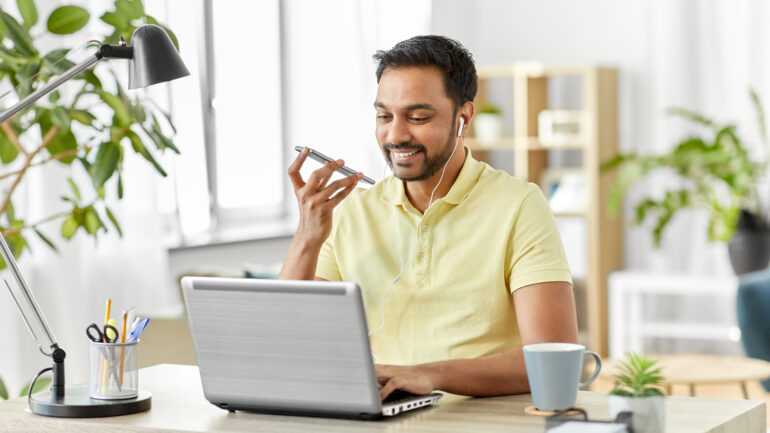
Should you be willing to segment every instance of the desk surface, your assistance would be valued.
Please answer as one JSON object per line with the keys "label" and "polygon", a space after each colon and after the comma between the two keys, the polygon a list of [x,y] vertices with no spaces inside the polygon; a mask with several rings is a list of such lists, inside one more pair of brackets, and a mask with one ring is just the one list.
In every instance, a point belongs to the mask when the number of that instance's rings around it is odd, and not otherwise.
{"label": "desk surface", "polygon": [[[229,413],[210,404],[204,399],[197,367],[164,364],[140,370],[140,387],[153,393],[153,408],[146,413],[110,418],[80,419],[59,419],[34,415],[26,410],[26,399],[18,398],[0,404],[0,431],[33,432],[45,431],[102,433],[111,431],[132,432],[381,432],[462,432],[474,431],[497,432],[544,432],[544,418],[524,414],[524,408],[532,404],[529,394],[489,398],[468,398],[450,395],[433,407],[378,421],[362,421],[252,414],[243,412]],[[666,432],[766,432],[765,403],[760,401],[711,399],[683,397],[667,397]],[[585,408],[591,418],[608,419],[607,396],[603,393],[580,391],[577,405]]]}

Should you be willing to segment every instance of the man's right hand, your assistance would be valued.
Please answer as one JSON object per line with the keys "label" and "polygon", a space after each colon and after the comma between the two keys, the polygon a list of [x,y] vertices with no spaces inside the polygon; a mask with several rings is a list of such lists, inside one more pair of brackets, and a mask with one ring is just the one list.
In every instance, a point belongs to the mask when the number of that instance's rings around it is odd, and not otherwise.
{"label": "man's right hand", "polygon": [[326,164],[321,168],[313,172],[305,183],[300,174],[300,169],[308,156],[308,148],[304,148],[289,167],[288,174],[292,183],[299,207],[300,217],[295,242],[299,240],[307,247],[320,247],[329,235],[331,230],[333,209],[352,192],[359,180],[363,178],[363,174],[359,173],[328,183],[335,170],[342,167],[344,163],[341,159]]}

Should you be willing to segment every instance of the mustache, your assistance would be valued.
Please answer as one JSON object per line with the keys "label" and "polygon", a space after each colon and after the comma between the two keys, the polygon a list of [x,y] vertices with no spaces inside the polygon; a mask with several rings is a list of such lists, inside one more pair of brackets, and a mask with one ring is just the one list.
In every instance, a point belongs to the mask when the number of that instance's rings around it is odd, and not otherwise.
{"label": "mustache", "polygon": [[424,146],[418,143],[402,143],[396,144],[390,143],[386,143],[382,146],[384,150],[390,152],[394,151],[398,152],[409,151],[425,151],[426,149]]}

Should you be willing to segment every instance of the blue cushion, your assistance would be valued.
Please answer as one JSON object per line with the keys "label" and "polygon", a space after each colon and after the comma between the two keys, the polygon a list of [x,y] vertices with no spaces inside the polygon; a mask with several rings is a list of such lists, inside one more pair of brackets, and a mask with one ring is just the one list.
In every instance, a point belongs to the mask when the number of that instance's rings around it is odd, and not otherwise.
{"label": "blue cushion", "polygon": [[[737,296],[737,316],[743,343],[747,356],[770,361],[770,268],[741,276]],[[764,389],[770,392],[770,378],[762,382]]]}

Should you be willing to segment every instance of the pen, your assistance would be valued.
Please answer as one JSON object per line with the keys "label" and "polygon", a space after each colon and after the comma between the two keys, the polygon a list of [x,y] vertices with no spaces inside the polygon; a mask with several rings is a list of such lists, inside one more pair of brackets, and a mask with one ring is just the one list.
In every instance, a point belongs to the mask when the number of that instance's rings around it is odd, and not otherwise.
{"label": "pen", "polygon": [[[121,339],[121,343],[126,343],[126,335],[127,317],[128,315],[125,309],[122,313],[122,326]],[[125,353],[125,348],[123,345],[121,348],[120,375],[119,376],[119,382],[122,387],[123,381],[124,365]]]}
{"label": "pen", "polygon": [[147,325],[150,319],[149,320],[149,317],[143,320],[131,333],[129,337],[129,342],[133,342],[137,341],[139,336],[143,331]]}

